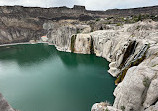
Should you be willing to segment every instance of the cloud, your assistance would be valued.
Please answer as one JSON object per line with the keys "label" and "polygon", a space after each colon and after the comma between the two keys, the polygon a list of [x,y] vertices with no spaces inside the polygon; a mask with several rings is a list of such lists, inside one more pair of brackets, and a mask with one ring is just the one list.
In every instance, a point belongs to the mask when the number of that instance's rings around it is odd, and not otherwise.
{"label": "cloud", "polygon": [[15,5],[32,6],[47,7],[51,7],[64,6],[73,7],[73,5],[82,5],[86,6],[87,9],[94,10],[103,10],[115,8],[129,8],[138,7],[147,6],[158,5],[158,0],[0,0],[0,4],[1,6],[4,5]]}

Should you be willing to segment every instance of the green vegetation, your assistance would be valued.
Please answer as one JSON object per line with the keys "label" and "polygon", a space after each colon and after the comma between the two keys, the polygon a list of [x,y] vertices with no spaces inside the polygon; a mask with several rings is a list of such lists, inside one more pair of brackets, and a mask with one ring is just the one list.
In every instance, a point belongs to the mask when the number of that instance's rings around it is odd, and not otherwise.
{"label": "green vegetation", "polygon": [[150,81],[149,77],[144,77],[143,84],[145,87],[149,87],[150,83]]}
{"label": "green vegetation", "polygon": [[[155,21],[158,21],[158,15],[154,15],[144,14],[136,14],[138,15],[124,16],[114,16],[108,17],[104,19],[105,21],[101,24],[117,24],[115,25],[120,26],[124,24],[131,24],[135,23],[139,21],[142,21],[147,19],[151,19]],[[102,19],[98,18],[96,20],[95,18],[95,23],[97,22],[101,22],[99,21]]]}
{"label": "green vegetation", "polygon": [[117,23],[116,26],[121,26],[122,24],[121,23]]}
{"label": "green vegetation", "polygon": [[107,108],[105,111],[109,111]]}
{"label": "green vegetation", "polygon": [[138,21],[141,21],[142,20],[142,16],[143,15],[139,14],[138,19]]}
{"label": "green vegetation", "polygon": [[125,106],[121,106],[121,110],[124,111],[125,111]]}
{"label": "green vegetation", "polygon": [[81,32],[79,31],[81,30],[77,29],[77,34]]}
{"label": "green vegetation", "polygon": [[139,24],[136,28],[137,30],[140,29],[140,28]]}
{"label": "green vegetation", "polygon": [[108,17],[107,20],[113,19],[115,17]]}
{"label": "green vegetation", "polygon": [[74,52],[74,48],[76,37],[78,35],[73,35],[71,38],[71,52]]}
{"label": "green vegetation", "polygon": [[102,19],[98,18],[97,17],[96,21],[100,21]]}
{"label": "green vegetation", "polygon": [[158,65],[158,64],[154,64],[154,65],[151,66],[154,67]]}

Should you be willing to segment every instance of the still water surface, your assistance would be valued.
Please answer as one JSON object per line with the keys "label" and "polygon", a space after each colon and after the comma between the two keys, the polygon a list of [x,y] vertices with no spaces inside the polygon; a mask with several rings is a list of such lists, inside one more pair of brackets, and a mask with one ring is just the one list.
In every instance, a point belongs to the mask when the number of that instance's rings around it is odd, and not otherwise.
{"label": "still water surface", "polygon": [[3,95],[13,107],[22,111],[90,111],[91,107],[95,102],[108,101],[112,104],[114,100],[113,91],[115,87],[114,80],[107,71],[108,69],[108,63],[105,59],[97,57],[94,55],[86,55],[69,53],[61,52],[57,51],[54,46],[50,46],[46,44],[42,44],[30,45],[25,44],[25,45],[8,46],[4,47],[0,47],[0,91]]}

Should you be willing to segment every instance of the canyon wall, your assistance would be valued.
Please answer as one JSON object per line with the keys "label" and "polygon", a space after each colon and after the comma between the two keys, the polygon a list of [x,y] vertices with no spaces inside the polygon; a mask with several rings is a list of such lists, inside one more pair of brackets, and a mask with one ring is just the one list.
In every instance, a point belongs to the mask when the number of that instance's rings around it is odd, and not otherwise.
{"label": "canyon wall", "polygon": [[[143,111],[150,107],[153,107],[153,105],[156,105],[158,98],[158,72],[157,68],[158,46],[158,23],[151,20],[145,20],[147,21],[140,22],[133,24],[126,24],[122,26],[117,26],[113,29],[103,30],[99,30],[94,32],[74,34],[70,37],[69,35],[73,34],[66,29],[76,26],[67,26],[67,28],[63,27],[57,28],[63,32],[61,34],[59,30],[55,32],[59,32],[58,37],[55,37],[54,34],[48,36],[49,40],[56,46],[58,50],[63,51],[76,53],[89,54],[94,54],[97,56],[102,57],[106,59],[110,62],[109,67],[110,67],[109,72],[112,76],[117,77],[116,82],[114,83],[118,85],[114,92],[115,100],[113,108],[120,109],[124,108],[124,111]],[[92,111],[103,111],[97,109],[98,104],[92,107]],[[66,42],[68,44],[64,46],[64,50],[61,50]],[[53,28],[50,32],[54,33]],[[108,108],[106,106],[102,108]],[[55,42],[53,41],[55,38]],[[113,109],[109,110],[113,111]],[[65,41],[60,41],[63,40]]]}
{"label": "canyon wall", "polygon": [[[43,24],[49,22],[49,21],[53,22],[53,21],[58,23],[59,21],[66,20],[74,20],[74,24],[78,24],[82,23],[86,24],[92,20],[95,20],[91,23],[91,27],[94,24],[93,29],[95,30],[109,28],[105,25],[102,24],[106,23],[104,21],[97,26],[94,25],[95,23],[97,18],[103,18],[110,17],[121,16],[119,17],[132,16],[141,14],[150,15],[154,15],[154,16],[158,15],[158,6],[148,7],[137,8],[127,9],[117,9],[102,11],[94,11],[88,10],[83,6],[79,6],[75,5],[73,8],[63,7],[53,7],[47,8],[33,7],[13,6],[0,6],[0,30],[1,28],[0,35],[0,44],[10,43],[21,42],[27,42],[30,40],[39,40],[40,37],[47,34],[47,31],[42,28]],[[102,27],[99,27],[103,25],[106,28]]]}

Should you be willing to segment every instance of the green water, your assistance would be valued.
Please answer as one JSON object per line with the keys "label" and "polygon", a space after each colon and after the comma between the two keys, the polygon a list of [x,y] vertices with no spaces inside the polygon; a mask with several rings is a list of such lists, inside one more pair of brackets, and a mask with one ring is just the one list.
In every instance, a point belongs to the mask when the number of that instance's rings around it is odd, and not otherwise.
{"label": "green water", "polygon": [[20,45],[14,46],[0,47],[0,91],[8,101],[13,107],[22,111],[90,111],[92,105],[97,102],[106,101],[106,100],[113,104],[114,98],[113,91],[115,87],[114,83],[114,79],[107,73],[108,67],[108,63],[105,59],[97,57],[94,55],[86,55],[76,54],[61,52],[57,51],[54,46],[49,46],[46,44],[37,44],[35,45]]}

